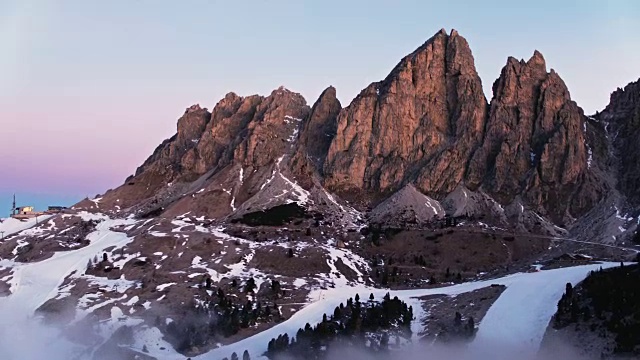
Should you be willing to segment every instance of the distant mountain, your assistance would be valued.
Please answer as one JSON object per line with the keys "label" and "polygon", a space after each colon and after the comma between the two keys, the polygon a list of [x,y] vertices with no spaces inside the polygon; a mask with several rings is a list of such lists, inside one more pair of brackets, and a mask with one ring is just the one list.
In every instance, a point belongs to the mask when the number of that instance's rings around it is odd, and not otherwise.
{"label": "distant mountain", "polygon": [[[297,200],[295,186],[315,194],[328,192],[362,210],[370,209],[409,184],[436,201],[443,201],[459,187],[487,195],[503,208],[518,205],[557,226],[569,229],[599,206],[623,208],[630,214],[636,214],[640,195],[633,185],[640,176],[637,168],[638,96],[638,83],[612,93],[611,104],[602,112],[589,119],[572,99],[566,85],[552,68],[549,72],[543,56],[537,49],[527,62],[510,57],[493,86],[494,97],[487,103],[468,42],[453,29],[448,35],[443,29],[398,63],[384,80],[370,84],[347,107],[342,108],[333,87],[328,87],[310,109],[302,96],[281,87],[266,97],[255,95],[244,98],[230,92],[210,112],[197,105],[191,106],[179,120],[176,135],[164,141],[124,185],[105,194],[102,204],[125,211],[172,216],[186,211],[219,219],[236,216],[257,207],[262,209]],[[318,202],[311,200],[304,205],[325,212]],[[610,194],[618,190],[623,195],[612,200]],[[285,194],[274,200],[273,193]],[[523,223],[511,224],[522,229]]]}

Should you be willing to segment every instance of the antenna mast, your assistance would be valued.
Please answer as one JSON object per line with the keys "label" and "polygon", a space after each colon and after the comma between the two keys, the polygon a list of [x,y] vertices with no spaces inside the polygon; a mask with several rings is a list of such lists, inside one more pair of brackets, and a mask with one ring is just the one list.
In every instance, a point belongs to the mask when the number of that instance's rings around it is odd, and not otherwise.
{"label": "antenna mast", "polygon": [[12,215],[16,215],[16,204],[15,193],[14,193],[13,197],[12,210],[11,208]]}

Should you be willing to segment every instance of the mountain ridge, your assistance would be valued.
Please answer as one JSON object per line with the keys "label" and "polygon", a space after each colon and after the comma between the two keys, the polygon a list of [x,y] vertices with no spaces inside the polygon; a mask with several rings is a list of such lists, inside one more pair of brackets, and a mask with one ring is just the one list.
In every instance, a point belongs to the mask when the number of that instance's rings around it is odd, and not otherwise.
{"label": "mountain ridge", "polygon": [[[123,191],[121,187],[105,194],[107,200],[134,195],[128,206],[147,203],[147,208],[166,208],[193,189],[189,186],[170,192],[165,184],[208,182],[215,178],[218,195],[208,194],[207,202],[242,203],[255,195],[269,178],[279,157],[293,181],[307,190],[327,189],[362,210],[372,207],[410,183],[425,195],[441,202],[459,186],[487,193],[503,206],[518,201],[558,226],[567,227],[602,201],[612,189],[602,176],[591,169],[593,158],[586,130],[588,118],[571,98],[566,84],[552,68],[548,71],[544,56],[536,49],[528,60],[509,57],[499,76],[494,82],[492,100],[486,100],[468,42],[453,28],[449,34],[443,29],[397,63],[385,79],[370,84],[344,108],[337,98],[335,88],[329,85],[310,108],[301,95],[280,87],[267,96],[254,95],[241,97],[231,91],[210,112],[197,105],[188,108],[178,122],[177,134],[163,142],[126,183],[144,182],[144,190]],[[227,209],[214,211],[216,217],[233,213],[238,206],[234,204]],[[242,181],[232,180],[231,170],[244,173]]]}

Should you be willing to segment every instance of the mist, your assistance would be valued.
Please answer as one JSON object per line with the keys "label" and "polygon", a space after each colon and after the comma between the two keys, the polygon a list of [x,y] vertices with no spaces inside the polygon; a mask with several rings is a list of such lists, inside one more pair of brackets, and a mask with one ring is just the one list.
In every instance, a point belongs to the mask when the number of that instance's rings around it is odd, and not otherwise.
{"label": "mist", "polygon": [[[422,342],[394,350],[372,354],[370,351],[360,350],[354,347],[329,346],[326,360],[367,360],[371,359],[380,360],[423,360],[428,359],[451,360],[591,360],[592,358],[579,355],[577,350],[567,345],[556,345],[543,351],[539,354],[528,356],[525,348],[531,349],[529,344],[523,344],[522,348],[516,348],[500,343],[480,343],[474,341],[470,343],[436,344]],[[46,324],[38,317],[22,318],[18,316],[5,316],[1,319],[0,334],[0,360],[64,360],[105,359],[122,360],[132,358],[104,349],[97,350],[102,343],[86,346],[72,343],[63,336],[59,327],[65,325],[60,323]],[[95,333],[94,325],[82,325],[87,334]],[[157,359],[186,359],[188,356],[171,356]],[[273,360],[299,360],[284,356],[278,356]],[[251,354],[252,359],[262,359],[261,354]],[[204,354],[193,359],[208,359],[208,355]],[[243,354],[237,354],[241,358]]]}

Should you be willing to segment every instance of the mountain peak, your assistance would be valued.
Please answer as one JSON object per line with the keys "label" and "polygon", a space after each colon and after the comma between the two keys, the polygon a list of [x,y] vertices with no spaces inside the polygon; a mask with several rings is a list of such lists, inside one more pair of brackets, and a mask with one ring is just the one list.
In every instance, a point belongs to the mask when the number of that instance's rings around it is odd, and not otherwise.
{"label": "mountain peak", "polygon": [[433,181],[428,175],[415,170],[421,168],[418,164],[431,161],[436,169],[444,171],[448,166],[446,149],[464,152],[461,148],[473,148],[480,139],[484,126],[486,103],[481,82],[475,68],[473,56],[466,40],[453,29],[450,35],[443,28],[414,51],[402,59],[383,81],[370,84],[338,117],[337,134],[329,149],[324,168],[326,176],[325,183],[333,190],[360,189],[356,191],[373,192],[393,190],[414,179],[419,172],[418,188],[427,193],[439,193],[452,190],[463,177],[464,160],[451,169],[451,176],[444,181]]}
{"label": "mountain peak", "polygon": [[529,60],[527,61],[527,65],[531,66],[535,66],[541,68],[546,72],[546,62],[542,54],[537,50],[535,50],[533,54]]}

